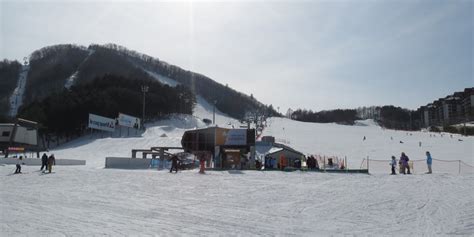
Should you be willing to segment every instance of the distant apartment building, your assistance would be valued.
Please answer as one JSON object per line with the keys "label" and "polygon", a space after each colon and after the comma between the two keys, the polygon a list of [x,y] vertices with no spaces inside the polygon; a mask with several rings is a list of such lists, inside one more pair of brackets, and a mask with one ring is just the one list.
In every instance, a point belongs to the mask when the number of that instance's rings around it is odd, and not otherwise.
{"label": "distant apartment building", "polygon": [[467,88],[461,92],[457,92],[444,98],[441,98],[425,106],[423,106],[418,109],[420,113],[423,126],[424,127],[449,125],[461,123],[468,121],[474,121],[474,88]]}

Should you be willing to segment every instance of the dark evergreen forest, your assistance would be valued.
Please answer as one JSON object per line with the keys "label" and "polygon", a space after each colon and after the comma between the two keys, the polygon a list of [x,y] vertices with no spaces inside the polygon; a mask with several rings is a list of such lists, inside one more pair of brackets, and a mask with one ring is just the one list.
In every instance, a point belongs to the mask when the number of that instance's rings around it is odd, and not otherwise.
{"label": "dark evergreen forest", "polygon": [[43,126],[42,130],[48,133],[67,137],[82,134],[87,127],[88,115],[90,113],[112,118],[116,118],[119,112],[142,118],[142,101],[143,95],[141,91],[141,86],[146,85],[150,88],[146,96],[146,118],[153,118],[172,113],[180,113],[191,114],[196,101],[194,95],[190,90],[183,86],[171,87],[161,84],[155,80],[136,78],[132,79],[113,75],[107,75],[101,78],[96,78],[92,82],[71,87],[70,90],[65,89],[58,93],[51,94],[42,100],[33,102],[21,108],[18,117],[39,122]]}

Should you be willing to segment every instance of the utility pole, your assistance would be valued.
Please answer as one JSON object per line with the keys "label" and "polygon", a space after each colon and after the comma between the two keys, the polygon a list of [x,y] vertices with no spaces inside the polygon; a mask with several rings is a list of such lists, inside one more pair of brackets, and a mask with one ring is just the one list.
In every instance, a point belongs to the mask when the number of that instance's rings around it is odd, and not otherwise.
{"label": "utility pole", "polygon": [[143,93],[143,103],[142,118],[142,124],[144,124],[145,118],[145,100],[146,96],[145,96],[148,91],[149,87],[150,86],[143,85],[141,86],[141,90]]}
{"label": "utility pole", "polygon": [[213,107],[213,123],[215,126],[215,112],[217,100],[214,100]]}

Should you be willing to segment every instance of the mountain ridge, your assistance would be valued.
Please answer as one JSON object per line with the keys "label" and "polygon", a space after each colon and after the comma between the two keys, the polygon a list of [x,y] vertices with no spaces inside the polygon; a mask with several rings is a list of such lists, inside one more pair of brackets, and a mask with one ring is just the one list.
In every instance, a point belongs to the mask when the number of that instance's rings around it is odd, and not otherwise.
{"label": "mountain ridge", "polygon": [[[194,93],[201,96],[210,103],[215,105],[219,110],[235,118],[242,118],[249,112],[276,114],[272,106],[267,106],[250,96],[223,85],[204,75],[184,69],[143,53],[138,52],[116,44],[92,44],[87,47],[80,45],[64,44],[43,47],[33,52],[29,57],[30,71],[28,75],[24,99],[26,104],[41,100],[52,94],[57,93],[72,86],[89,83],[96,79],[110,74],[128,78],[140,78],[157,80],[163,82],[149,72],[172,80],[187,87]],[[0,96],[1,100],[12,94],[12,90],[7,93],[3,92]]]}

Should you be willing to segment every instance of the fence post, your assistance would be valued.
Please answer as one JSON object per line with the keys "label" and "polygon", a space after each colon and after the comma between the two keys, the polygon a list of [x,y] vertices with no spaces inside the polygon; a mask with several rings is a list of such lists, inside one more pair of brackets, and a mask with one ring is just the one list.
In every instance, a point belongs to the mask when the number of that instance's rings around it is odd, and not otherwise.
{"label": "fence post", "polygon": [[370,173],[369,170],[369,156],[367,156],[367,167],[368,173]]}
{"label": "fence post", "polygon": [[323,159],[323,163],[324,173],[326,170],[326,162],[325,164],[326,159],[324,155]]}
{"label": "fence post", "polygon": [[344,160],[345,164],[345,166],[344,164],[346,171],[347,174],[348,170],[348,166],[347,162],[347,158],[345,155],[345,162]]}
{"label": "fence post", "polygon": [[459,162],[459,169],[458,174],[460,174],[461,170],[461,160],[457,161]]}

